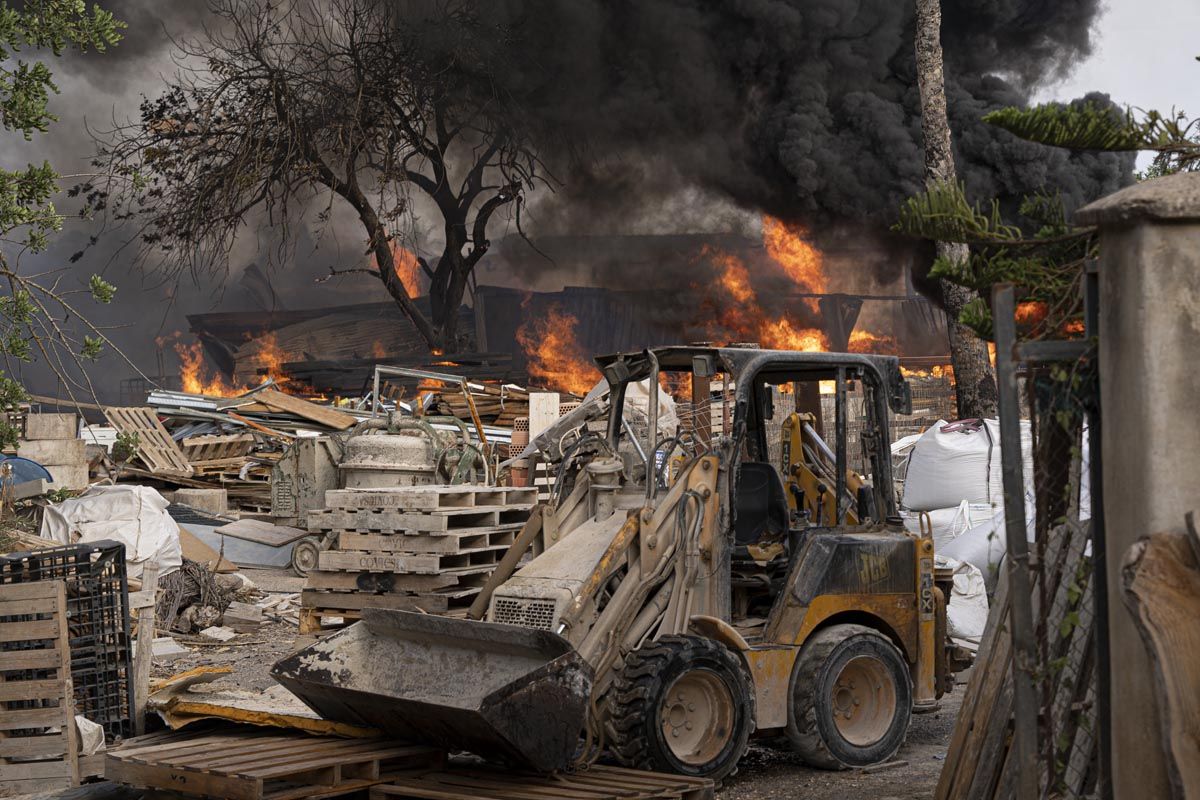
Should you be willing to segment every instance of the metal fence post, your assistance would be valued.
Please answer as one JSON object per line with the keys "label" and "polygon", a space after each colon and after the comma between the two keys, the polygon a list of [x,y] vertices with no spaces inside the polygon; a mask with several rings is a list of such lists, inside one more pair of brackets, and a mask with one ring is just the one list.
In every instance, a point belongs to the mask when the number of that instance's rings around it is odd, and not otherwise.
{"label": "metal fence post", "polygon": [[1001,450],[1008,568],[1014,702],[1014,749],[1017,767],[1016,796],[1019,800],[1032,800],[1038,796],[1037,742],[1038,706],[1034,676],[1037,660],[1036,645],[1032,614],[1032,601],[1025,507],[1025,492],[1022,464],[1019,394],[1016,371],[1015,292],[1011,284],[1000,284],[992,288],[992,312],[996,346],[996,367],[999,401],[999,417],[1002,446]]}

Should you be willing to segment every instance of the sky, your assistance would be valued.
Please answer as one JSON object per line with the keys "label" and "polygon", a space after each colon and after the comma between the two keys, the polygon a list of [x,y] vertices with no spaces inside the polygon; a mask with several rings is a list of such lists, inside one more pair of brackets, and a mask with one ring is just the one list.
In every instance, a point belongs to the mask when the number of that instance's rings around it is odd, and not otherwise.
{"label": "sky", "polygon": [[[1069,100],[1094,90],[1106,91],[1120,104],[1168,112],[1172,107],[1200,118],[1200,63],[1195,60],[1200,54],[1200,0],[1109,0],[1094,32],[1093,54],[1062,81],[1043,87],[1037,100]],[[1138,162],[1143,165],[1151,158],[1144,154]]]}

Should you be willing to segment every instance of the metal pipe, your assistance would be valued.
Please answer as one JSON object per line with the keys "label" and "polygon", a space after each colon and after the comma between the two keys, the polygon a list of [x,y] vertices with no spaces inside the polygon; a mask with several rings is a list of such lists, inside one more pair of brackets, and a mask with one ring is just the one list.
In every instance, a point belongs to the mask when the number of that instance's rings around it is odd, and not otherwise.
{"label": "metal pipe", "polygon": [[997,376],[1008,573],[1009,582],[1008,595],[1013,656],[1011,660],[1014,690],[1014,748],[1017,770],[1016,799],[1031,800],[1038,796],[1039,774],[1037,755],[1038,704],[1034,674],[1038,662],[1033,619],[1025,509],[1025,491],[1023,477],[1019,397],[1015,357],[1015,302],[1013,285],[1005,283],[992,288],[992,313],[996,344],[996,372]]}
{"label": "metal pipe", "polygon": [[648,451],[646,461],[646,500],[648,505],[653,502],[657,488],[656,467],[655,460],[656,456],[655,447],[657,440],[658,409],[659,397],[659,380],[660,368],[656,354],[651,350],[646,350],[647,354],[652,366],[647,393],[648,397]]}
{"label": "metal pipe", "polygon": [[[1098,390],[1092,408],[1087,415],[1089,455],[1088,477],[1091,507],[1092,569],[1091,587],[1093,591],[1094,615],[1093,632],[1096,651],[1096,714],[1098,766],[1097,796],[1102,800],[1109,800],[1112,796],[1111,773],[1111,673],[1109,641],[1107,575],[1107,552],[1104,519],[1101,440],[1102,416]],[[1085,336],[1092,348],[1091,357],[1097,360],[1095,368],[1099,369],[1099,351],[1092,343],[1099,334],[1099,263],[1097,259],[1088,259],[1085,263],[1084,306]]]}
{"label": "metal pipe", "polygon": [[835,470],[834,519],[833,524],[837,526],[843,524],[844,508],[843,502],[846,489],[847,458],[846,449],[847,428],[846,411],[847,392],[845,367],[838,366],[836,376],[835,409],[835,439],[836,459]]}

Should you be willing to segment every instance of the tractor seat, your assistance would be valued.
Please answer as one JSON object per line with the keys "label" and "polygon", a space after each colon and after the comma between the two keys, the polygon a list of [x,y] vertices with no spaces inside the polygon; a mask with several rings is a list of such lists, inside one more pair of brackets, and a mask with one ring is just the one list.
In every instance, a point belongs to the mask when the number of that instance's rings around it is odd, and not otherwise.
{"label": "tractor seat", "polygon": [[781,478],[776,469],[768,462],[744,462],[740,466],[735,502],[735,541],[737,545],[757,544],[766,540],[782,538],[787,532],[789,516],[787,503]]}

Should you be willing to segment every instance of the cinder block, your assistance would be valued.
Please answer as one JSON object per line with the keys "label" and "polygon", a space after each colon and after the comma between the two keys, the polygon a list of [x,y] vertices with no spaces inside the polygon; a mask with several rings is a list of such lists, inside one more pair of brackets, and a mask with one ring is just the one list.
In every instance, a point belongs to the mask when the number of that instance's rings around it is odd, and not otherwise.
{"label": "cinder block", "polygon": [[18,456],[32,460],[46,466],[59,465],[77,466],[86,463],[86,443],[81,439],[47,439],[34,441],[19,441],[17,452]]}
{"label": "cinder block", "polygon": [[50,485],[51,489],[65,489],[79,490],[86,489],[89,485],[89,471],[86,464],[78,465],[45,465],[53,479]]}
{"label": "cinder block", "polygon": [[175,491],[174,502],[183,505],[211,514],[222,514],[227,512],[228,508],[227,492],[223,489],[210,489],[180,488]]}
{"label": "cinder block", "polygon": [[32,441],[49,440],[62,440],[78,438],[78,416],[74,413],[39,413],[26,415],[25,432],[25,439]]}

